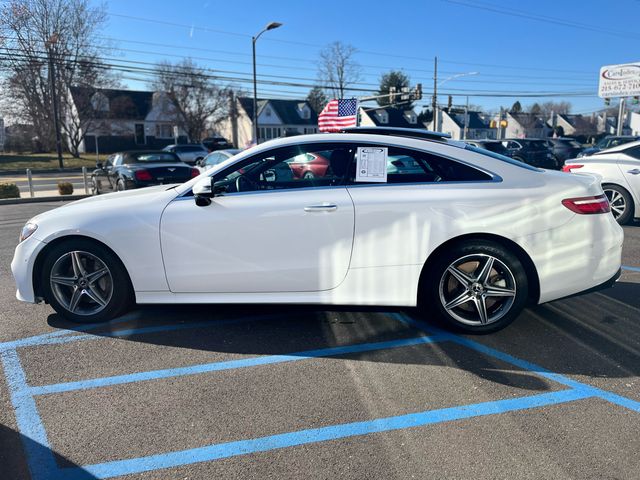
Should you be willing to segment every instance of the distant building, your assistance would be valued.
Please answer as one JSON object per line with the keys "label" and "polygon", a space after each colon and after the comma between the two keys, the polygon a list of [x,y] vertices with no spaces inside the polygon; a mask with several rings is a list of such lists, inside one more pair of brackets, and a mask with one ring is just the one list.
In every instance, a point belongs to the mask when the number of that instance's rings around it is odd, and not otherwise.
{"label": "distant building", "polygon": [[504,130],[503,138],[541,138],[549,136],[551,129],[540,117],[534,114],[521,112],[521,113],[506,112],[507,127]]}
{"label": "distant building", "polygon": [[553,130],[555,128],[561,127],[563,136],[591,136],[597,134],[597,123],[590,117],[586,117],[579,114],[555,114],[547,122],[547,126]]}
{"label": "distant building", "polygon": [[424,128],[424,125],[419,123],[414,109],[404,109],[388,106],[390,107],[359,107],[359,126],[366,126],[398,127],[402,128]]}
{"label": "distant building", "polygon": [[[454,140],[471,139],[496,139],[496,129],[490,128],[490,120],[480,112],[476,111],[468,111],[466,116],[463,111],[443,109],[439,112],[439,119],[440,129],[435,129],[432,120],[427,127],[430,130],[439,131],[449,134]],[[465,135],[465,123],[467,127],[466,138]]]}
{"label": "distant building", "polygon": [[640,136],[640,112],[630,112],[630,118],[629,122],[630,132],[631,135],[636,135]]}
{"label": "distant building", "polygon": [[[96,143],[100,152],[109,153],[120,150],[152,148],[160,148],[175,142],[174,127],[182,122],[174,106],[165,93],[159,92],[106,89],[96,90],[76,87],[72,87],[70,91],[72,106],[69,117],[64,119],[66,132],[75,131],[79,138],[84,137],[78,148],[80,153],[96,152]],[[179,140],[187,142],[185,131],[178,129]]]}
{"label": "distant building", "polygon": [[[317,114],[306,100],[258,99],[257,105],[258,127],[258,136],[260,142],[285,136],[318,132],[318,119]],[[220,123],[218,130],[221,135],[239,148],[243,148],[253,143],[253,97],[237,97],[232,103],[229,116]]]}

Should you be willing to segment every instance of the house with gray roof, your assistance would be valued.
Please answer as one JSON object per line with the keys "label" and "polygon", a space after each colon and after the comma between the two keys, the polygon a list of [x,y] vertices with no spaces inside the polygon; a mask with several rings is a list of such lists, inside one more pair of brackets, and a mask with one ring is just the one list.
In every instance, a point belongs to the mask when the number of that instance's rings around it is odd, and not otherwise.
{"label": "house with gray roof", "polygon": [[416,112],[412,109],[402,109],[397,107],[388,106],[384,107],[359,107],[359,126],[366,126],[397,127],[408,128],[424,128],[424,126],[418,122]]}
{"label": "house with gray roof", "polygon": [[96,152],[109,153],[122,150],[160,148],[175,142],[174,126],[178,128],[178,141],[187,142],[185,131],[178,126],[182,123],[181,117],[173,104],[166,94],[162,92],[121,90],[117,89],[91,89],[73,86],[68,93],[70,107],[63,121],[62,129],[68,142],[78,141],[78,153]]}
{"label": "house with gray roof", "polygon": [[[258,99],[257,106],[258,128],[258,134],[260,142],[285,136],[318,132],[318,115],[306,100]],[[232,105],[229,118],[223,120],[218,128],[219,133],[239,148],[243,148],[253,143],[253,97],[237,97]]]}
{"label": "house with gray roof", "polygon": [[[476,111],[469,111],[465,114],[463,110],[446,108],[439,111],[439,128],[435,129],[432,120],[427,127],[430,130],[439,131],[450,134],[453,140],[472,139],[496,139],[496,129],[490,128],[490,119],[480,112]],[[467,130],[465,136],[465,125]]]}

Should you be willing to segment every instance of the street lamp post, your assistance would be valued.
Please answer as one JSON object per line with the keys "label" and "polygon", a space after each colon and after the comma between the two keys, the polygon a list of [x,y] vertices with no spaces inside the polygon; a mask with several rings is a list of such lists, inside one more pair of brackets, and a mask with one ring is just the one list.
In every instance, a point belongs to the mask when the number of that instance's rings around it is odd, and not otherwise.
{"label": "street lamp post", "polygon": [[[469,72],[452,75],[437,83],[437,87],[441,86],[445,83],[451,80],[467,76],[479,75],[479,72]],[[434,101],[434,130],[437,130],[438,127],[436,123],[436,113],[437,105]],[[465,127],[464,136],[466,139],[468,117],[465,111]],[[467,109],[468,107],[468,96],[467,98]],[[434,92],[436,87],[434,84]]]}
{"label": "street lamp post", "polygon": [[255,36],[252,39],[253,67],[253,129],[253,137],[256,144],[259,144],[258,133],[257,102],[257,88],[256,65],[256,43],[258,39],[264,32],[275,29],[283,25],[282,23],[276,22],[271,22],[261,31]]}

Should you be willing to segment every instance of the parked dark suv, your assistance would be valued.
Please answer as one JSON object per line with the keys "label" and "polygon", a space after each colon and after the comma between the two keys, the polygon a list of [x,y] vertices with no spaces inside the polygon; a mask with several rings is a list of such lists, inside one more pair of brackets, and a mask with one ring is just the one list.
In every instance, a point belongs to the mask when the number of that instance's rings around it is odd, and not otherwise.
{"label": "parked dark suv", "polygon": [[600,151],[633,141],[640,140],[640,137],[636,136],[606,136],[599,141],[592,147],[586,149],[581,152],[577,157],[582,157],[591,155]]}
{"label": "parked dark suv", "polygon": [[559,169],[560,165],[549,148],[546,139],[536,139],[526,138],[524,139],[504,139],[502,142],[509,152],[511,157],[515,159],[539,168],[554,169]]}
{"label": "parked dark suv", "polygon": [[480,148],[499,154],[507,156],[511,156],[511,152],[503,145],[501,141],[495,140],[465,140],[465,142],[476,147]]}
{"label": "parked dark suv", "polygon": [[575,140],[571,138],[562,137],[558,138],[548,138],[547,142],[557,160],[562,164],[565,160],[570,159],[577,158],[582,150],[582,146]]}

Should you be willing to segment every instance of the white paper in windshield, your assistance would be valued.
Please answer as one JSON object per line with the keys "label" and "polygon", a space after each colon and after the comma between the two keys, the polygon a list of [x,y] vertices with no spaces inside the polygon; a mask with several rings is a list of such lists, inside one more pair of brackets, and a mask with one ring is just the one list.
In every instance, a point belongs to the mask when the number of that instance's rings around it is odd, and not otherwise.
{"label": "white paper in windshield", "polygon": [[387,167],[388,149],[379,147],[357,147],[357,159],[356,182],[387,182]]}

